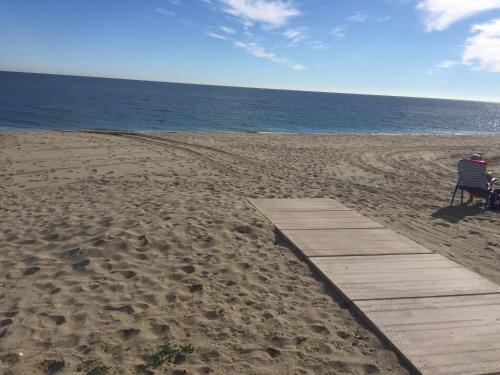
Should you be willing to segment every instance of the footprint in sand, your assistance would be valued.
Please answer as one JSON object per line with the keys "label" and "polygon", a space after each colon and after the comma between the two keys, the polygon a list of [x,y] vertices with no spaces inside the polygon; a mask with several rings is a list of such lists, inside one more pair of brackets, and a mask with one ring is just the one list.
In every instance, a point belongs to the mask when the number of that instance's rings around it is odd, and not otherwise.
{"label": "footprint in sand", "polygon": [[8,318],[11,318],[17,315],[18,313],[17,309],[12,311],[8,311],[3,313],[4,316]]}
{"label": "footprint in sand", "polygon": [[23,273],[24,276],[27,276],[32,275],[36,273],[40,270],[40,267],[35,266],[33,267],[27,268]]}
{"label": "footprint in sand", "polygon": [[128,340],[133,337],[138,335],[140,333],[140,329],[132,328],[129,328],[121,330],[122,335],[125,340]]}
{"label": "footprint in sand", "polygon": [[111,306],[106,306],[105,305],[104,310],[113,311],[123,312],[129,315],[131,315],[135,312],[131,305],[124,305],[122,306],[117,307]]}
{"label": "footprint in sand", "polygon": [[13,323],[13,320],[9,318],[1,320],[0,321],[0,328],[2,328],[9,325]]}
{"label": "footprint in sand", "polygon": [[117,271],[117,273],[120,273],[125,279],[129,279],[135,276],[136,276],[136,272],[129,270],[126,270],[122,271]]}
{"label": "footprint in sand", "polygon": [[201,284],[192,284],[190,288],[190,291],[193,293],[201,292],[203,289],[203,285]]}
{"label": "footprint in sand", "polygon": [[315,332],[322,335],[326,335],[330,333],[330,332],[326,326],[316,324],[311,326],[311,329]]}
{"label": "footprint in sand", "polygon": [[65,323],[66,321],[65,317],[61,315],[50,315],[49,318],[57,325],[61,325]]}
{"label": "footprint in sand", "polygon": [[175,293],[172,293],[165,296],[165,297],[168,302],[172,303],[176,301],[177,299],[177,297]]}
{"label": "footprint in sand", "polygon": [[191,265],[186,265],[181,268],[183,272],[188,273],[186,274],[191,274],[195,272],[195,267]]}
{"label": "footprint in sand", "polygon": [[40,366],[43,370],[45,374],[52,375],[57,373],[61,371],[65,368],[65,361],[63,360],[57,359],[48,359],[41,362]]}
{"label": "footprint in sand", "polygon": [[72,269],[75,270],[81,270],[85,268],[90,264],[90,260],[88,259],[84,259],[84,260],[77,262],[73,264],[72,265]]}
{"label": "footprint in sand", "polygon": [[276,358],[280,356],[281,354],[280,350],[276,349],[277,348],[268,347],[266,350],[266,351],[269,355],[272,358]]}

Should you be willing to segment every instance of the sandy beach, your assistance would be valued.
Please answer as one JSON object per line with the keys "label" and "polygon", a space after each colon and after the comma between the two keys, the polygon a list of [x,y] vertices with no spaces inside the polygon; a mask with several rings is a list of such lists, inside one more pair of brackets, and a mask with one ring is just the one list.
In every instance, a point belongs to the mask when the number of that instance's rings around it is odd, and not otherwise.
{"label": "sandy beach", "polygon": [[479,200],[466,207],[448,208],[456,177],[456,161],[472,152],[481,151],[494,163],[493,171],[500,175],[500,136],[348,136],[252,134],[170,134],[141,136],[58,132],[0,132],[0,370],[5,374],[407,374],[408,370],[365,324],[355,317],[343,301],[328,288],[274,231],[272,225],[246,201],[251,198],[331,197],[395,231],[500,284],[500,212],[483,211]]}

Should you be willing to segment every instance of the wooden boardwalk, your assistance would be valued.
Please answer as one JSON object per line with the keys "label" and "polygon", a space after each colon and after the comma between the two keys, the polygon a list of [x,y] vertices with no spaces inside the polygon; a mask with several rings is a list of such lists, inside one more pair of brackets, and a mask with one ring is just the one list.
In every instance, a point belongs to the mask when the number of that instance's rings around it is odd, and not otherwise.
{"label": "wooden boardwalk", "polygon": [[281,233],[307,260],[352,306],[378,333],[386,342],[390,344],[418,374],[500,374],[500,287],[475,273],[437,254],[330,199],[252,199],[248,200],[267,217]]}

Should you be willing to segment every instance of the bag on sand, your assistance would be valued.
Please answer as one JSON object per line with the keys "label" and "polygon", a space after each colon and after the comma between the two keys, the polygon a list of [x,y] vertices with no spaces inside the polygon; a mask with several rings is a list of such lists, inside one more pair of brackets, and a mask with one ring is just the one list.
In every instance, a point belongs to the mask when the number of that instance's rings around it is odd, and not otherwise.
{"label": "bag on sand", "polygon": [[495,189],[492,194],[490,200],[490,209],[495,210],[500,210],[500,189]]}

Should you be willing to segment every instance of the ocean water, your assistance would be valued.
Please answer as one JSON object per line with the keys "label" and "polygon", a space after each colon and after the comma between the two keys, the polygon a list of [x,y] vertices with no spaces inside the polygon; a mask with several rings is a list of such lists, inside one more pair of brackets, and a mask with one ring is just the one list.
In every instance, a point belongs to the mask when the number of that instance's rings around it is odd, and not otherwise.
{"label": "ocean water", "polygon": [[322,93],[166,83],[82,77],[0,72],[0,130],[73,130],[92,129],[149,132],[166,131],[207,132],[253,132],[408,134],[441,134],[500,133],[500,104],[479,102],[380,96]]}

